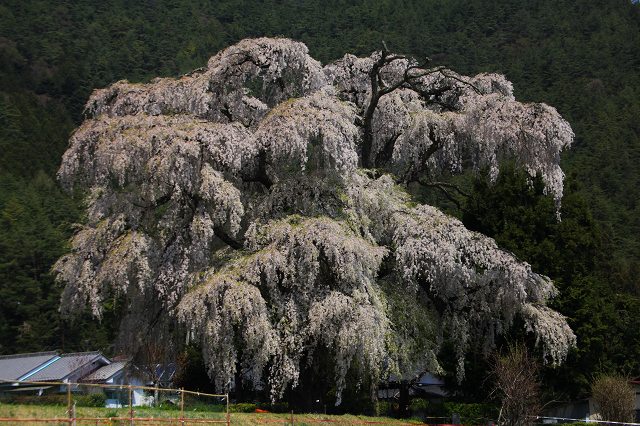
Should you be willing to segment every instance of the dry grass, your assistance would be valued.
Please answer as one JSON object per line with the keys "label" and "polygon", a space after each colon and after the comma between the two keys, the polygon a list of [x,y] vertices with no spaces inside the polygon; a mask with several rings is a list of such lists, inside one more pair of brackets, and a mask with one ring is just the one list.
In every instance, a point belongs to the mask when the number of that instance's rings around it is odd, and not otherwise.
{"label": "dry grass", "polygon": [[[8,420],[0,420],[0,426],[9,425],[41,426],[46,425],[68,425],[66,407],[57,406],[24,405],[14,404],[0,404],[0,418]],[[294,414],[293,421],[296,426],[325,424],[332,425],[365,425],[372,424],[397,425],[422,424],[418,422],[411,422],[389,418],[348,415],[339,416],[315,414]],[[235,425],[291,425],[291,414],[257,413],[231,413],[231,423]],[[130,411],[126,408],[115,409],[105,408],[76,407],[76,418],[128,418]],[[163,419],[180,417],[179,410],[164,410],[149,408],[136,408],[135,417]],[[204,425],[190,420],[200,419],[219,420],[224,421],[226,414],[218,412],[185,411],[185,426]],[[143,421],[139,420],[134,423],[141,426],[160,425],[178,425],[182,426],[182,422]],[[114,426],[129,425],[129,420],[101,421],[97,424]],[[86,425],[95,425],[97,420],[77,421],[77,426]],[[60,419],[48,421],[18,421],[21,419]]]}

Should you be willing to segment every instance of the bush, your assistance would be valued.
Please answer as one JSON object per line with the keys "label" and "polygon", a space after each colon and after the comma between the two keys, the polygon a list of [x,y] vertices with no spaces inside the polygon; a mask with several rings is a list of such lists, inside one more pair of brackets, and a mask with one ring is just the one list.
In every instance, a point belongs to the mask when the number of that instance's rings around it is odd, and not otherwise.
{"label": "bush", "polygon": [[397,410],[397,403],[392,402],[390,401],[382,400],[378,402],[378,409],[380,416],[393,416]]}
{"label": "bush", "polygon": [[432,405],[430,402],[424,399],[415,398],[411,400],[410,405],[410,409],[411,413],[415,413],[419,411],[428,412]]}
{"label": "bush", "polygon": [[[442,420],[446,423],[451,421],[453,414],[458,414],[463,424],[484,424],[488,421],[497,419],[498,415],[498,407],[492,404],[468,403],[450,402],[450,401],[439,403],[421,399],[415,398],[411,401],[410,408],[410,415],[417,416],[443,418]],[[388,402],[388,413],[393,413],[393,404]]]}
{"label": "bush", "polygon": [[226,404],[220,402],[216,399],[207,399],[200,397],[193,397],[189,395],[185,395],[184,404],[185,410],[195,411],[212,412],[226,412]]}
{"label": "bush", "polygon": [[42,396],[32,395],[13,395],[2,398],[2,402],[7,403],[14,404],[37,405],[54,405],[67,406],[67,396],[60,394],[47,394]]}
{"label": "bush", "polygon": [[258,408],[274,413],[287,413],[291,411],[289,407],[289,404],[285,402],[275,402],[277,403],[258,404]]}
{"label": "bush", "polygon": [[495,391],[502,401],[499,422],[509,426],[532,425],[534,419],[542,409],[540,398],[541,393],[539,377],[540,368],[538,362],[529,352],[524,344],[517,343],[509,346],[507,353],[503,355],[495,355],[493,365],[492,374],[495,379]]}
{"label": "bush", "polygon": [[459,414],[462,422],[465,424],[480,424],[485,423],[489,420],[493,420],[497,419],[499,410],[497,406],[490,404],[470,403],[466,403],[444,402],[443,406],[448,416],[450,416],[455,413]]}
{"label": "bush", "polygon": [[101,392],[99,393],[94,393],[86,395],[80,395],[75,397],[76,405],[84,407],[104,407],[106,403],[106,396]]}
{"label": "bush", "polygon": [[237,403],[233,404],[230,404],[229,409],[230,413],[250,413],[255,412],[256,408],[258,408],[256,404],[252,403]]}
{"label": "bush", "polygon": [[163,410],[172,411],[180,410],[180,406],[171,400],[169,399],[161,399],[160,403],[155,407],[153,407],[159,409]]}
{"label": "bush", "polygon": [[635,398],[635,391],[629,384],[627,379],[622,376],[616,375],[600,375],[592,384],[591,389],[593,400],[602,420],[621,422],[634,422]]}

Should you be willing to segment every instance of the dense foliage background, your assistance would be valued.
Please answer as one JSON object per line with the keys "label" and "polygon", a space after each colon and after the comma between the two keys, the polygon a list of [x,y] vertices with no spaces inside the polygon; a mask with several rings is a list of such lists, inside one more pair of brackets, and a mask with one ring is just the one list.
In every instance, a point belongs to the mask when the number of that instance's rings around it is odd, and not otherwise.
{"label": "dense foliage background", "polygon": [[[144,81],[157,76],[176,76],[201,66],[217,51],[245,37],[281,35],[302,41],[309,46],[311,55],[326,62],[348,52],[364,55],[379,48],[383,39],[392,50],[424,56],[466,75],[486,71],[503,73],[514,83],[517,99],[551,103],[572,125],[577,137],[574,146],[563,158],[567,178],[561,223],[556,220],[552,199],[543,195],[541,185],[528,186],[525,177],[516,171],[503,174],[496,186],[489,187],[482,175],[469,185],[473,194],[453,211],[471,228],[485,233],[556,281],[561,292],[554,306],[568,317],[578,337],[578,346],[565,367],[548,375],[553,389],[568,395],[584,394],[593,375],[604,370],[640,375],[640,89],[640,6],[626,0],[595,0],[591,2],[503,0],[410,0],[398,1],[224,0],[215,2],[178,0],[114,1],[3,1],[0,8],[0,279],[0,354],[58,348],[66,350],[95,349],[110,351],[117,325],[109,315],[99,325],[86,316],[71,321],[58,316],[59,289],[48,272],[54,260],[64,252],[75,222],[82,221],[80,200],[63,193],[55,182],[55,174],[70,134],[81,118],[83,106],[92,89],[105,86],[117,80]],[[477,388],[469,384],[461,392],[470,398],[478,396]]]}

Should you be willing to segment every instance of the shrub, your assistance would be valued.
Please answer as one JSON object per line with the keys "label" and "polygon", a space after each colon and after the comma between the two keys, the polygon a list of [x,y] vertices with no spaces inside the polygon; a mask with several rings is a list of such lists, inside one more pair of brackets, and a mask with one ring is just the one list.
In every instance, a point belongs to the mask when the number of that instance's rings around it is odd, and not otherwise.
{"label": "shrub", "polygon": [[106,402],[106,396],[101,392],[99,393],[94,393],[86,395],[80,395],[75,397],[76,404],[79,406],[88,407],[104,407]]}
{"label": "shrub", "polygon": [[444,402],[443,406],[448,416],[450,416],[455,413],[459,414],[462,422],[466,424],[480,424],[485,423],[489,420],[495,420],[498,416],[498,407],[492,404],[466,403]]}
{"label": "shrub", "polygon": [[597,410],[603,420],[619,422],[634,422],[635,398],[635,391],[629,384],[627,379],[622,376],[616,375],[601,375],[595,379],[591,387],[592,396]]}
{"label": "shrub", "polygon": [[235,413],[250,413],[255,412],[256,408],[258,408],[256,404],[252,403],[237,403],[235,404],[230,404],[229,409],[230,412]]}
{"label": "shrub", "polygon": [[277,403],[259,404],[258,403],[258,408],[260,408],[269,411],[273,413],[286,413],[290,412],[290,409],[288,403],[284,402],[275,402]]}
{"label": "shrub", "polygon": [[8,403],[18,404],[33,405],[56,405],[67,406],[67,396],[60,394],[46,394],[41,396],[33,395],[13,395],[3,398],[3,402]]}
{"label": "shrub", "polygon": [[539,366],[535,358],[530,355],[526,347],[522,344],[511,345],[505,355],[495,357],[492,372],[496,382],[494,391],[502,400],[499,422],[509,426],[531,425],[535,417],[541,412],[539,373]]}
{"label": "shrub", "polygon": [[416,398],[411,401],[410,412],[412,416],[417,416],[415,415],[437,418],[441,420],[451,421],[453,414],[458,414],[463,424],[485,424],[490,420],[495,420],[498,416],[498,407],[492,404],[468,403],[453,402],[449,401],[443,402],[434,402]]}
{"label": "shrub", "polygon": [[394,415],[397,410],[397,405],[390,401],[383,400],[378,402],[378,406],[379,414],[382,416],[390,416]]}

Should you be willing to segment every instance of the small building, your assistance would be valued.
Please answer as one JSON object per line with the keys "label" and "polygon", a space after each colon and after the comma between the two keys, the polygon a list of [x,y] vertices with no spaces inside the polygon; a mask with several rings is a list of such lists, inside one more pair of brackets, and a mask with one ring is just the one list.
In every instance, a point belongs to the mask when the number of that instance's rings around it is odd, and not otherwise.
{"label": "small building", "polygon": [[546,421],[555,423],[562,422],[561,419],[567,419],[586,420],[590,419],[595,411],[594,405],[592,400],[588,398],[571,401],[554,401],[546,406],[543,411],[543,416],[551,418]]}
{"label": "small building", "polygon": [[54,351],[0,356],[0,394],[19,392],[24,395],[41,395],[45,393],[64,393],[68,391],[68,383],[73,383],[70,390],[75,393],[91,394],[105,392],[107,407],[120,407],[129,405],[129,386],[140,387],[148,387],[147,389],[131,388],[132,403],[136,406],[151,405],[155,402],[160,403],[167,401],[174,404],[177,400],[175,392],[161,390],[157,388],[172,388],[176,370],[176,363],[147,364],[142,368],[134,366],[127,358],[112,361],[98,351],[62,354]]}
{"label": "small building", "polygon": [[[82,378],[102,367],[112,362],[98,351],[93,352],[87,352],[63,354],[40,370],[24,379],[33,382],[55,382],[76,383]],[[58,385],[58,392],[66,392],[67,388],[66,385]],[[75,386],[72,391],[78,390]]]}
{"label": "small building", "polygon": [[[22,392],[42,395],[43,392],[67,392],[67,386],[59,382],[76,383],[82,378],[103,366],[107,365],[112,362],[99,352],[89,352],[62,354],[55,352],[45,352],[10,355],[0,357],[0,377],[5,383],[0,385],[0,392]],[[77,386],[73,386],[72,391],[78,392]],[[52,385],[46,385],[49,381]]]}
{"label": "small building", "polygon": [[[112,408],[122,407],[128,405],[129,401],[129,391],[127,386],[131,385],[136,386],[144,386],[144,381],[139,373],[126,361],[115,361],[108,365],[102,367],[81,379],[81,383],[106,385],[103,387],[87,387],[87,392],[94,393],[104,391],[106,398],[106,406]],[[152,405],[153,397],[148,396],[143,389],[135,388],[131,390],[132,401],[134,406]]]}
{"label": "small building", "polygon": [[448,396],[443,379],[429,372],[424,372],[412,380],[400,378],[394,375],[390,375],[389,380],[379,385],[378,398],[383,399],[398,399],[402,388],[407,386],[408,396],[433,400],[440,400]]}

